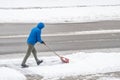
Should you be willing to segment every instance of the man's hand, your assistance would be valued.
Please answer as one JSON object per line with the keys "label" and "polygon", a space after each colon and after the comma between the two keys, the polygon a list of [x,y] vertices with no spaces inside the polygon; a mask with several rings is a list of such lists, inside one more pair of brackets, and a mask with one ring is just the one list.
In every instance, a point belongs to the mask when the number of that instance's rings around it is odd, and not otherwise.
{"label": "man's hand", "polygon": [[45,45],[47,44],[43,41],[40,43]]}

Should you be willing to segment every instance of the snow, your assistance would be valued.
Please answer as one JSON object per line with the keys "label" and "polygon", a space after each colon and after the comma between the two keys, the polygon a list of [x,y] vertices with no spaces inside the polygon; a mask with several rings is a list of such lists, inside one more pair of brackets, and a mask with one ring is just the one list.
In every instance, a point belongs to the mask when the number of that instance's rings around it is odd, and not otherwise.
{"label": "snow", "polygon": [[7,23],[5,22],[12,23],[36,23],[41,21],[47,23],[56,23],[73,22],[88,22],[92,21],[109,20],[120,20],[120,5],[119,7],[120,0],[89,0],[91,1],[87,0],[82,1],[80,0],[53,0],[55,1],[47,0],[16,0],[18,1],[14,0],[10,1],[11,0],[0,0],[0,23]]}
{"label": "snow", "polygon": [[[7,62],[9,64],[5,64],[9,67],[11,67],[22,72],[24,74],[37,74],[43,76],[44,79],[42,80],[51,80],[56,79],[62,77],[70,76],[85,75],[91,74],[104,73],[111,72],[120,71],[120,62],[119,64],[120,58],[120,53],[118,52],[91,52],[93,53],[85,52],[78,52],[76,53],[71,54],[67,55],[65,55],[63,56],[67,58],[71,61],[68,63],[62,63],[60,59],[56,56],[46,56],[40,57],[38,58],[43,59],[44,62],[39,66],[37,66],[33,58],[29,59],[27,63],[31,67],[27,68],[23,68],[25,69],[20,68],[20,66],[19,66],[22,60],[20,59],[14,59],[6,60],[8,59],[4,60],[0,60],[0,65],[5,65],[3,64]],[[11,71],[10,72],[11,72],[16,75],[17,72]],[[9,70],[7,74],[8,74],[9,76]],[[102,80],[106,80],[104,79],[99,79]],[[3,68],[0,70],[4,70]],[[6,75],[5,73],[4,75]],[[6,71],[6,68],[5,69]]]}
{"label": "snow", "polygon": [[118,0],[83,0],[85,1],[81,0],[16,0],[18,1],[14,0],[10,1],[11,0],[0,0],[0,5],[1,3],[0,7],[3,8],[14,8],[25,7],[29,7],[27,8],[32,7],[66,7],[70,6],[68,7],[77,6],[90,6],[105,5],[119,5],[120,1]]}
{"label": "snow", "polygon": [[96,80],[120,80],[119,78],[111,77],[103,77],[99,79]]}
{"label": "snow", "polygon": [[120,57],[120,53],[102,53],[96,52],[98,53],[94,53],[88,54],[90,53],[78,52],[80,53],[76,53],[69,55],[63,56],[68,58],[70,59],[70,63],[66,64],[61,63],[60,60],[57,60],[57,57],[46,57],[42,59],[45,61],[41,66],[35,67],[30,67],[27,69],[26,70],[30,71],[30,72],[39,74],[40,75],[44,76],[45,79],[52,79],[62,77],[68,76],[79,75],[93,74],[100,73],[112,72],[116,71],[120,71],[120,62],[119,64]]}
{"label": "snow", "polygon": [[16,70],[10,68],[4,67],[0,67],[0,80],[26,80],[26,78],[23,74]]}
{"label": "snow", "polygon": [[17,22],[30,23],[42,21],[42,22],[51,23],[73,22],[87,22],[91,21],[108,20],[119,20],[120,18],[120,6],[112,7],[112,6],[110,7],[84,7],[78,8],[80,7],[68,8],[60,8],[44,9],[31,9],[23,10],[25,9],[21,10],[14,10],[12,9],[8,10],[0,9],[0,21],[1,23],[8,22]]}

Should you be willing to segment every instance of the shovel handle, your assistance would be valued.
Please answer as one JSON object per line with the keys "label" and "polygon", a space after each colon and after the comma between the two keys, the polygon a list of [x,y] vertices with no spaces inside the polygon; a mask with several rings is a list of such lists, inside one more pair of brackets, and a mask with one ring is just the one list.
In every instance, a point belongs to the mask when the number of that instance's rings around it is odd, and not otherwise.
{"label": "shovel handle", "polygon": [[53,50],[48,46],[45,44],[46,47],[50,50],[56,55],[61,58],[61,56],[59,55]]}

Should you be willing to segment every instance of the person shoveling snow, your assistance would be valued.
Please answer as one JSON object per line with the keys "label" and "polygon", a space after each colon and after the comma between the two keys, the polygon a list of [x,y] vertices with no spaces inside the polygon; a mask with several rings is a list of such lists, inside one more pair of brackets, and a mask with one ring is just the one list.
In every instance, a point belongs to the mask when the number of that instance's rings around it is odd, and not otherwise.
{"label": "person shoveling snow", "polygon": [[39,60],[37,57],[37,53],[36,55],[37,52],[34,46],[37,42],[41,42],[39,43],[43,44],[48,48],[55,54],[60,58],[63,63],[69,63],[69,59],[66,58],[59,55],[49,47],[47,46],[45,42],[41,39],[41,30],[45,27],[44,23],[40,22],[42,23],[38,23],[38,25],[32,29],[30,34],[27,40],[28,48],[27,52],[22,62],[21,66],[24,67],[28,67],[28,65],[26,65],[26,62],[31,53],[32,52],[36,61],[37,65],[38,65],[43,62],[43,60]]}
{"label": "person shoveling snow", "polygon": [[32,52],[36,61],[37,65],[38,65],[43,62],[43,60],[39,60],[37,57],[37,52],[34,46],[37,42],[41,42],[39,43],[46,45],[45,43],[41,38],[41,31],[45,26],[45,24],[41,22],[39,23],[38,24],[38,25],[32,29],[30,34],[27,40],[28,47],[27,52],[22,62],[21,66],[24,67],[28,67],[28,65],[26,65],[26,62],[31,53]]}

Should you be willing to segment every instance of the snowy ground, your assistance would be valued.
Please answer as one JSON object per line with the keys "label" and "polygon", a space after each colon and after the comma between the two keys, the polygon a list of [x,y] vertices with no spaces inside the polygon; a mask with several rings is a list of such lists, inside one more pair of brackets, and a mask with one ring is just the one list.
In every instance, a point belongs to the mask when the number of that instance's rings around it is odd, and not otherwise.
{"label": "snowy ground", "polygon": [[120,4],[119,6],[120,0],[86,0],[82,1],[84,0],[16,0],[18,1],[14,0],[10,1],[11,0],[0,0],[0,22],[3,23],[37,23],[41,21],[47,23],[55,23],[72,22],[88,22],[92,21],[107,20],[119,20],[120,18]]}
{"label": "snowy ground", "polygon": [[37,7],[43,8],[48,7],[66,7],[81,6],[99,6],[114,5],[119,5],[120,3],[120,1],[118,0],[89,0],[91,1],[87,0],[82,1],[84,0],[16,0],[18,1],[14,0],[10,1],[11,0],[0,0],[0,5],[1,3],[0,7],[3,8],[22,8]]}
{"label": "snowy ground", "polygon": [[[0,67],[1,65],[0,72],[0,80],[9,80],[10,78],[13,80],[25,80],[25,76],[22,75],[26,75],[28,78],[30,75],[35,76],[33,75],[37,76],[43,80],[58,80],[56,79],[63,80],[61,79],[66,80],[70,79],[72,80],[72,78],[75,80],[82,80],[86,78],[86,80],[88,80],[92,78],[96,78],[92,80],[119,80],[120,78],[120,76],[118,76],[119,72],[120,72],[120,62],[119,64],[120,58],[120,50],[118,49],[104,49],[102,50],[96,50],[86,51],[76,52],[71,54],[65,55],[63,56],[70,59],[70,63],[66,64],[61,62],[61,61],[58,57],[54,56],[42,56],[38,58],[45,60],[44,61],[40,66],[38,66],[36,65],[34,60],[33,58],[29,59],[27,63],[28,63],[30,67],[25,69],[21,68],[20,64],[22,60],[22,58],[6,59],[1,59],[0,62]],[[11,72],[13,74],[14,76],[11,76]],[[118,72],[118,73],[114,73],[114,72]],[[6,77],[7,76],[9,77]]]}

